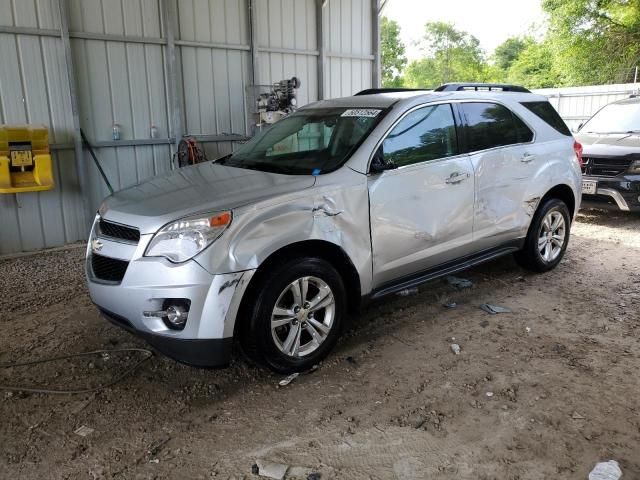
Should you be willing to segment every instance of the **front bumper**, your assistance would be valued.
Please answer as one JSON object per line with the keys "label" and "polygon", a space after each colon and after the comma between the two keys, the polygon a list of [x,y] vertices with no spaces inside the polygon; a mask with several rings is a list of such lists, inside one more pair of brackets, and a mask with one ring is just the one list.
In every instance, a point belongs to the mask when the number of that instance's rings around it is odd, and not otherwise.
{"label": "front bumper", "polygon": [[[163,258],[150,258],[142,256],[148,239],[142,238],[138,246],[128,246],[100,238],[104,244],[99,254],[112,258],[129,259],[122,281],[116,282],[103,281],[94,274],[91,259],[94,253],[88,248],[86,267],[88,289],[92,300],[108,320],[145,340],[159,351],[178,361],[192,365],[206,367],[221,366],[229,363],[231,346],[236,318],[243,295],[254,271],[250,270],[216,275],[210,273],[195,260],[190,260],[180,264],[174,264]],[[162,318],[145,316],[144,312],[162,311],[166,299],[188,299],[190,304],[187,320],[183,330],[176,330],[169,327]]]}
{"label": "front bumper", "polygon": [[640,175],[628,175],[616,177],[603,177],[583,175],[583,180],[592,181],[597,181],[596,195],[583,193],[582,198],[581,208],[598,208],[628,211],[640,211]]}

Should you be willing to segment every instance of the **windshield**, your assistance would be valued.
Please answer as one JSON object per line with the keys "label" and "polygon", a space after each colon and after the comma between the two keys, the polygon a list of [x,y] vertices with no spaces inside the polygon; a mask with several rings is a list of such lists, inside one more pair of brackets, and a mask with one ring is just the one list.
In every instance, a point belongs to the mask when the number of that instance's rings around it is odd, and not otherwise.
{"label": "windshield", "polygon": [[332,171],[343,164],[372,130],[382,117],[382,109],[372,108],[325,108],[301,110],[277,122],[272,126],[255,137],[221,162],[229,166],[289,174],[306,175],[311,174],[316,175]]}
{"label": "windshield", "polygon": [[585,124],[579,131],[589,133],[629,133],[640,132],[640,101],[633,103],[626,103],[610,104],[604,107],[589,120]]}

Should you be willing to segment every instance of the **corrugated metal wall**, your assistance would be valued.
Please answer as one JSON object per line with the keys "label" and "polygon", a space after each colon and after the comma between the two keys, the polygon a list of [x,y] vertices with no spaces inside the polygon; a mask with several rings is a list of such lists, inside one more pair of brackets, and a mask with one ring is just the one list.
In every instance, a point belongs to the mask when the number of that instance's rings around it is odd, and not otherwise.
{"label": "corrugated metal wall", "polygon": [[[372,12],[377,0],[325,0],[320,33],[316,16],[321,0],[0,0],[0,123],[40,123],[49,126],[55,172],[55,189],[47,192],[0,195],[0,254],[54,247],[86,238],[90,217],[108,191],[85,149],[83,160],[87,170],[86,199],[81,195],[73,147],[78,125],[93,145],[107,176],[116,189],[124,188],[169,169],[176,136],[184,133],[206,135],[204,146],[210,158],[232,151],[232,138],[250,134],[252,100],[247,87],[254,82],[253,58],[256,62],[255,80],[266,85],[296,75],[303,81],[299,93],[299,104],[316,101],[323,89],[325,98],[348,95],[372,86],[374,64]],[[64,48],[69,45],[74,71],[69,77]],[[72,92],[76,95],[80,125],[73,121]],[[119,124],[122,138],[117,142],[112,141],[112,125]],[[255,1],[255,31],[252,35],[249,5]],[[60,31],[67,23],[70,40],[66,45]],[[318,84],[319,65],[324,68],[322,90]],[[59,2],[66,2],[65,15],[61,22]],[[151,124],[157,126],[158,138],[152,139]],[[318,45],[318,34],[325,36],[322,45]],[[176,61],[168,60],[174,48]],[[75,90],[69,86],[74,79]]]}
{"label": "corrugated metal wall", "polygon": [[582,123],[588,119],[602,107],[614,101],[626,98],[631,94],[640,92],[640,84],[628,83],[630,84],[620,84],[574,87],[560,88],[556,89],[552,88],[534,90],[534,92],[547,96],[552,104],[571,129],[576,129]]}

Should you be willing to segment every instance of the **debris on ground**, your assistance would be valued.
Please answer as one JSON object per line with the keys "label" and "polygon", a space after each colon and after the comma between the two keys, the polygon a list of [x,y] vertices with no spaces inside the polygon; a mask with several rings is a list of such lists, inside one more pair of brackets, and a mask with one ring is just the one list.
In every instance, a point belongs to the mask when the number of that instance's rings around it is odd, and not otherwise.
{"label": "debris on ground", "polygon": [[490,398],[494,396],[494,393],[490,391],[488,391],[487,393],[486,391],[486,396]]}
{"label": "debris on ground", "polygon": [[513,311],[512,310],[506,307],[499,306],[497,305],[487,304],[483,304],[479,306],[482,310],[490,314],[506,313],[510,313]]}
{"label": "debris on ground", "polygon": [[285,465],[273,462],[270,462],[262,460],[257,460],[252,469],[252,473],[255,471],[254,466],[257,467],[257,474],[262,477],[273,478],[271,479],[282,480],[285,476],[289,467]]}
{"label": "debris on ground", "polygon": [[449,284],[450,285],[460,290],[468,288],[471,288],[473,285],[472,281],[469,280],[464,278],[461,278],[453,276],[448,276],[447,275],[446,280]]}
{"label": "debris on ground", "polygon": [[577,420],[582,420],[587,418],[577,412],[574,411],[571,417],[572,419]]}
{"label": "debris on ground", "polygon": [[82,426],[75,430],[74,433],[82,437],[86,437],[95,431],[94,430],[94,429],[84,425],[82,425]]}
{"label": "debris on ground", "polygon": [[479,324],[482,328],[487,328],[485,327],[489,326],[489,321],[487,320],[482,320]]}
{"label": "debris on ground", "polygon": [[588,479],[589,480],[619,480],[622,476],[622,472],[617,461],[611,459],[610,461],[598,463],[590,473]]}
{"label": "debris on ground", "polygon": [[294,373],[279,381],[279,386],[286,386],[288,385],[299,376],[299,373]]}
{"label": "debris on ground", "polygon": [[321,474],[318,472],[312,472],[307,476],[307,480],[320,480],[321,478]]}
{"label": "debris on ground", "polygon": [[531,332],[531,328],[530,327],[526,327],[525,329],[526,333],[530,333]]}
{"label": "debris on ground", "polygon": [[444,303],[443,306],[448,309],[453,309],[457,307],[457,303],[455,302],[446,302],[448,303]]}
{"label": "debris on ground", "polygon": [[461,352],[461,348],[458,344],[454,343],[449,346],[454,354],[459,355]]}
{"label": "debris on ground", "polygon": [[419,292],[418,288],[413,287],[415,288],[410,288],[402,290],[398,292],[397,293],[398,296],[409,296],[418,294]]}

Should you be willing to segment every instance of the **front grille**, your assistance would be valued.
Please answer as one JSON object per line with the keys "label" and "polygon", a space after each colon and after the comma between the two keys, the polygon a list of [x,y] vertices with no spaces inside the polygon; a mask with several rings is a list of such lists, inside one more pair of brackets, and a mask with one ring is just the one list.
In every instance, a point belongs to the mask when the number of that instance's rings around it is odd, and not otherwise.
{"label": "front grille", "polygon": [[99,232],[101,235],[130,242],[138,243],[140,239],[140,233],[138,229],[110,222],[100,218],[99,225]]}
{"label": "front grille", "polygon": [[127,269],[129,262],[122,260],[112,258],[93,253],[91,256],[91,266],[94,276],[98,279],[111,282],[121,282]]}
{"label": "front grille", "polygon": [[582,169],[583,174],[596,176],[609,177],[614,177],[626,172],[632,162],[632,160],[626,158],[606,157],[584,157],[583,159],[584,163]]}

